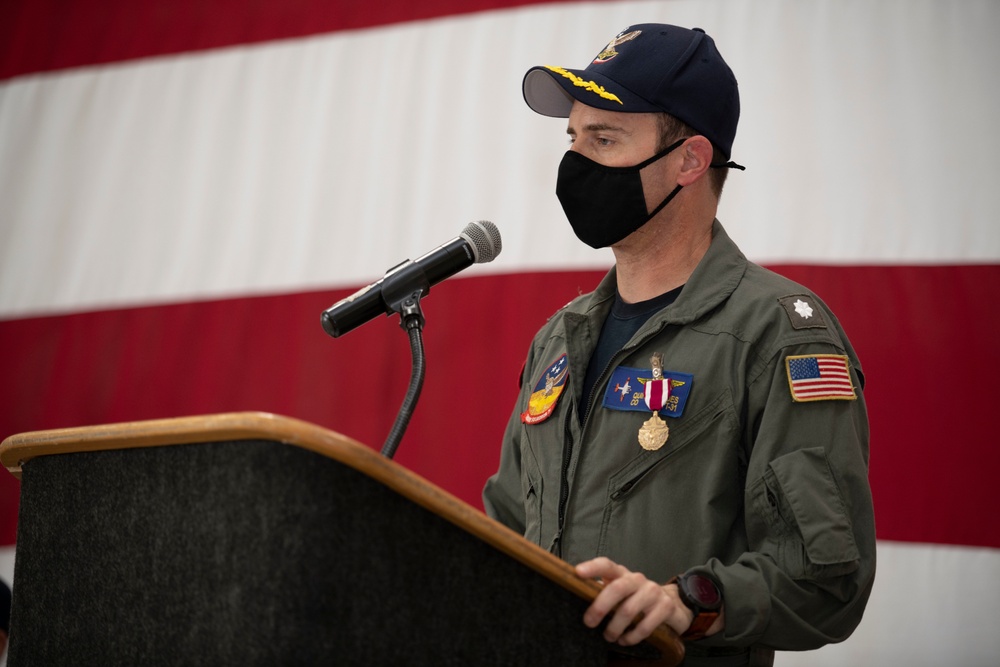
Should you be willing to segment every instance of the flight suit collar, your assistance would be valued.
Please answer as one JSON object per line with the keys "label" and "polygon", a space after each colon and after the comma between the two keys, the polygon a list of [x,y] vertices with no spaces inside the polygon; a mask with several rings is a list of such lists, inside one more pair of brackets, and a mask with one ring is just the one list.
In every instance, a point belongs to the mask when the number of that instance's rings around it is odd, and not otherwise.
{"label": "flight suit collar", "polygon": [[[712,311],[726,300],[737,288],[747,268],[748,261],[726,232],[719,221],[715,219],[712,230],[713,238],[708,250],[692,274],[675,302],[650,318],[636,334],[631,343],[639,341],[668,324],[683,325],[697,320]],[[569,359],[571,377],[581,378],[585,377],[592,353],[597,344],[604,321],[614,301],[617,288],[617,273],[613,266],[590,296],[571,305],[564,314],[562,323]],[[575,406],[584,398],[580,394],[582,388],[580,382],[572,382],[571,395]],[[570,429],[578,425],[572,419]]]}
{"label": "flight suit collar", "polygon": [[[736,289],[744,275],[748,264],[747,259],[728,235],[719,221],[714,220],[712,230],[712,243],[688,280],[676,301],[651,319],[659,323],[664,320],[674,324],[685,324],[699,319],[725,301]],[[602,280],[589,299],[580,314],[602,323],[614,298],[617,288],[617,271],[613,267]]]}
{"label": "flight suit collar", "polygon": [[663,319],[672,324],[686,324],[697,320],[713,310],[726,300],[736,289],[742,279],[748,264],[747,259],[727,234],[719,221],[714,220],[712,230],[713,238],[708,250],[695,269],[675,302],[662,311],[661,317],[650,319]]}

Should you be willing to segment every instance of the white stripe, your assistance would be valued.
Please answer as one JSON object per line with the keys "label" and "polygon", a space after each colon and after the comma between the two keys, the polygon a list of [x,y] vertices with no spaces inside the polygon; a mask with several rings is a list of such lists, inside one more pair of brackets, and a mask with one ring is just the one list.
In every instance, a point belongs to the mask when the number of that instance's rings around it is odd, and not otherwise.
{"label": "white stripe", "polygon": [[[0,546],[0,581],[3,581],[8,587],[13,588],[14,563],[15,557],[15,548],[12,544],[11,546]],[[5,667],[7,663],[7,658],[10,651],[3,651],[0,657],[0,667]]]}
{"label": "white stripe", "polygon": [[9,587],[12,586],[14,571],[15,548],[12,544],[7,546],[0,546],[0,580],[6,583]]}
{"label": "white stripe", "polygon": [[852,636],[842,644],[828,646],[816,651],[797,653],[777,653],[775,667],[842,667],[846,665],[928,667],[947,665],[970,667],[994,665],[1000,652],[1000,633],[996,633],[995,622],[1000,614],[1000,550],[879,541],[876,580],[862,623]]}
{"label": "white stripe", "polygon": [[752,259],[768,262],[997,262],[1000,258],[1000,191],[992,185],[994,156],[1000,153],[1000,87],[991,85],[999,59],[1000,2],[773,0],[743,2],[677,0],[669,3],[632,2],[547,5],[21,78],[0,84],[0,316],[359,284],[380,276],[385,269],[451,238],[471,219],[492,219],[504,233],[504,252],[497,261],[476,271],[507,272],[535,269],[607,266],[611,254],[592,251],[574,239],[553,194],[556,168],[565,146],[564,122],[534,115],[520,99],[520,77],[534,63],[583,66],[614,33],[636,19],[703,26],[714,36],[740,80],[743,115],[733,157],[750,168],[731,175],[719,217]]}

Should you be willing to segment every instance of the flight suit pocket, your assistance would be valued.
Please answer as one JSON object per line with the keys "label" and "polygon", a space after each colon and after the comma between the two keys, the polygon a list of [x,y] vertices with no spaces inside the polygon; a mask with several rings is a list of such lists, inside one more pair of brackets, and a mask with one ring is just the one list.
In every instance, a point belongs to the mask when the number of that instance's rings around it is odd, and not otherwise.
{"label": "flight suit pocket", "polygon": [[[715,399],[684,420],[672,423],[670,436],[663,447],[655,451],[643,451],[636,442],[633,447],[638,454],[609,478],[597,553],[618,561],[631,563],[630,568],[644,572],[648,577],[653,571],[667,578],[691,565],[691,561],[672,561],[665,554],[675,554],[698,562],[712,555],[721,556],[728,530],[738,518],[724,513],[741,511],[742,489],[738,482],[737,458],[731,443],[738,438],[738,422],[729,391],[723,391]],[[630,435],[638,429],[633,425]]]}
{"label": "flight suit pocket", "polygon": [[822,448],[810,448],[789,453],[771,462],[765,473],[751,488],[752,503],[767,535],[764,548],[791,577],[801,579],[818,579],[846,574],[858,569],[860,559],[846,507]]}

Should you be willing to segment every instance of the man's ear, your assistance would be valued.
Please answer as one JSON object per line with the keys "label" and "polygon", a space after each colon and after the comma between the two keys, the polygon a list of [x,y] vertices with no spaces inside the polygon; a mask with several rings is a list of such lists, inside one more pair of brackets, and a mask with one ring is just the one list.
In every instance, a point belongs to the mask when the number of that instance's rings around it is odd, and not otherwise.
{"label": "man's ear", "polygon": [[697,135],[686,140],[679,148],[682,159],[681,170],[676,183],[685,186],[691,185],[709,170],[713,154],[713,148],[711,143],[705,136]]}

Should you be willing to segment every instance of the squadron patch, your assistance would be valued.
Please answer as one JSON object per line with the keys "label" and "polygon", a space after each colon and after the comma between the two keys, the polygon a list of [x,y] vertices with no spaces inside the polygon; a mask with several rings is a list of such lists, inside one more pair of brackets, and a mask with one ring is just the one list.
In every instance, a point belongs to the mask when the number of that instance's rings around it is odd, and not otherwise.
{"label": "squadron patch", "polygon": [[[607,385],[602,403],[604,407],[616,410],[650,412],[651,408],[646,402],[645,384],[655,379],[652,368],[645,369],[617,367]],[[675,418],[681,417],[692,387],[693,375],[674,371],[664,370],[662,374],[664,382],[669,384],[668,395],[656,413]]]}
{"label": "squadron patch", "polygon": [[565,387],[568,376],[568,364],[567,355],[563,354],[544,371],[534,387],[530,397],[527,410],[521,414],[521,421],[526,424],[535,424],[545,421],[552,413]]}

